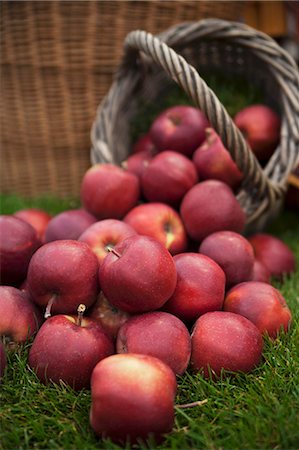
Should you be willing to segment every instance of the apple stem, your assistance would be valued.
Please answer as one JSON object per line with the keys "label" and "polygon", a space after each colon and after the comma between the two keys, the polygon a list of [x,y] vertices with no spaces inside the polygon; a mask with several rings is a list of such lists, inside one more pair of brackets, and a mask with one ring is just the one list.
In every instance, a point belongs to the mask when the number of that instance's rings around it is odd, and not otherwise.
{"label": "apple stem", "polygon": [[77,309],[78,314],[77,319],[77,325],[81,327],[84,311],[85,313],[86,307],[84,304],[80,304]]}
{"label": "apple stem", "polygon": [[121,256],[121,254],[116,251],[113,247],[109,247],[108,245],[107,249],[110,253],[111,252],[116,256],[120,258]]}
{"label": "apple stem", "polygon": [[206,400],[192,402],[190,403],[179,405],[175,405],[176,407],[180,409],[184,409],[191,408],[197,406],[201,406],[207,403],[208,401],[208,399],[204,399]]}
{"label": "apple stem", "polygon": [[56,298],[56,295],[55,294],[53,295],[52,296],[48,302],[44,316],[45,319],[49,318],[51,315],[51,309],[54,302]]}

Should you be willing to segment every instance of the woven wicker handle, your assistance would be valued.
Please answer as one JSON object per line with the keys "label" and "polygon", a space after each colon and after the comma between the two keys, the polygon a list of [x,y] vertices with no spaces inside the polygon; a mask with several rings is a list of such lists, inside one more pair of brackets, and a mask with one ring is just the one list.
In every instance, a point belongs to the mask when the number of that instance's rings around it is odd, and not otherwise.
{"label": "woven wicker handle", "polygon": [[190,97],[198,108],[202,110],[214,128],[220,136],[232,157],[244,175],[243,187],[255,190],[257,196],[266,197],[268,200],[267,208],[271,208],[275,203],[282,193],[281,187],[273,183],[265,174],[252,151],[251,151],[242,134],[236,126],[224,107],[213,92],[199,75],[195,68],[188,63],[183,57],[179,55],[164,42],[147,32],[138,30],[128,34],[124,43],[124,47],[128,57],[132,61],[133,54],[140,51],[153,60],[157,64],[162,67],[169,77],[173,79]]}

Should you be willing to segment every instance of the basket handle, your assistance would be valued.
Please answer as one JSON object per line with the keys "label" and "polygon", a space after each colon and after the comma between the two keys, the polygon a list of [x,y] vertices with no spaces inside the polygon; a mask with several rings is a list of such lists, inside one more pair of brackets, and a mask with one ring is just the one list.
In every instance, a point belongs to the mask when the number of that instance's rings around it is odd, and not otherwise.
{"label": "basket handle", "polygon": [[242,186],[245,190],[250,189],[252,194],[253,188],[256,197],[264,199],[259,208],[248,218],[248,222],[252,222],[255,218],[261,214],[261,210],[275,208],[275,203],[282,197],[284,190],[282,186],[274,183],[267,177],[254,154],[250,149],[241,132],[234,123],[226,110],[217,97],[200,76],[194,67],[188,63],[182,56],[178,54],[164,42],[146,31],[137,30],[129,33],[126,38],[124,44],[125,55],[122,68],[128,67],[132,67],[132,61],[137,61],[139,53],[143,52],[146,56],[151,58],[156,64],[162,67],[169,77],[175,81],[188,95],[193,101],[196,106],[203,111],[213,127],[218,133],[229,152],[241,171],[243,172],[244,178]]}

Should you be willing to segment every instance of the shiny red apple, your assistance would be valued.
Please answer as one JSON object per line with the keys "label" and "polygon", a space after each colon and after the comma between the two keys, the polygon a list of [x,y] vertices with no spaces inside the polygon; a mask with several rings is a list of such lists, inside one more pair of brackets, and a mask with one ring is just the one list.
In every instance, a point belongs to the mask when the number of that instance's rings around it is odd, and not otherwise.
{"label": "shiny red apple", "polygon": [[176,378],[170,367],[157,358],[148,355],[132,354],[117,354],[104,359],[98,363],[93,371],[91,381],[91,394],[92,402],[90,412],[90,424],[94,431],[99,437],[110,438],[114,441],[123,445],[127,442],[135,443],[141,439],[153,438],[157,441],[161,440],[164,434],[170,432],[174,424],[174,401],[177,387]]}

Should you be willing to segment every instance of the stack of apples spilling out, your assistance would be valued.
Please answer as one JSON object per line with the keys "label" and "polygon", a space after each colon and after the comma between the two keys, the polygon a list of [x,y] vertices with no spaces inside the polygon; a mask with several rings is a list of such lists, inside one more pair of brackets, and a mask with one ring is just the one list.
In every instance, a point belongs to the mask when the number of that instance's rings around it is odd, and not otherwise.
{"label": "stack of apples spilling out", "polygon": [[[13,215],[4,215],[0,217],[1,254],[0,333],[16,343],[23,343],[32,337],[28,363],[42,383],[63,381],[76,389],[91,388],[90,425],[98,436],[110,438],[118,442],[135,441],[152,435],[158,440],[173,427],[177,378],[188,369],[214,381],[221,375],[252,371],[262,360],[264,334],[274,340],[280,332],[287,332],[291,323],[291,313],[281,293],[270,284],[273,277],[281,279],[295,270],[295,258],[289,247],[277,237],[264,233],[244,237],[246,217],[235,196],[241,185],[243,176],[217,134],[201,111],[191,106],[175,106],[164,111],[155,119],[149,131],[136,142],[130,155],[121,167],[111,163],[96,164],[85,173],[81,187],[82,208],[65,211],[52,217],[44,211],[31,209],[19,211]],[[277,114],[264,105],[254,105],[238,113],[235,120],[261,162],[269,157],[279,142],[280,123]],[[2,376],[7,359],[2,345],[0,351]]]}

